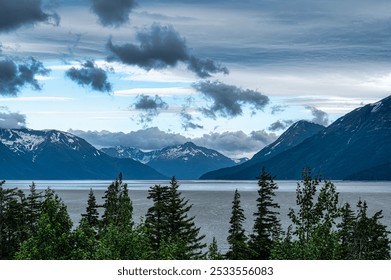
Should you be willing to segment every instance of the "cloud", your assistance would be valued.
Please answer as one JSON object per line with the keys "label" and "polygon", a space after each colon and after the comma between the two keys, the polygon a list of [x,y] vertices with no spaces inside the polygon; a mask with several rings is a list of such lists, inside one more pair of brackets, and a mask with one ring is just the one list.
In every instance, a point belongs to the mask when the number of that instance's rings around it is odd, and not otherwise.
{"label": "cloud", "polygon": [[110,82],[108,82],[108,77],[106,71],[103,69],[98,67],[93,61],[87,60],[85,63],[81,64],[82,68],[77,68],[73,67],[66,71],[65,75],[76,83],[81,86],[90,86],[93,90],[97,91],[110,93],[112,90],[112,86]]}
{"label": "cloud", "polygon": [[0,0],[0,32],[5,32],[14,30],[27,25],[32,25],[39,22],[50,23],[55,25],[59,25],[59,16],[55,13],[50,14],[46,13],[42,10],[42,5],[41,0]]}
{"label": "cloud", "polygon": [[95,131],[91,131],[69,130],[69,132],[74,134],[86,140],[92,144],[98,147],[111,147],[115,146],[120,145],[128,147],[136,147],[140,149],[147,150],[151,150],[160,149],[167,146],[179,144],[182,144],[188,141],[189,139],[177,133],[169,133],[162,131],[156,127],[152,127],[144,129],[127,133],[119,132],[113,132],[115,133],[104,131],[99,132]]}
{"label": "cloud", "polygon": [[285,108],[288,106],[279,105],[275,105],[271,107],[271,114],[274,115],[285,111]]}
{"label": "cloud", "polygon": [[252,131],[249,135],[241,131],[203,134],[205,135],[195,138],[189,138],[177,133],[165,132],[156,127],[153,127],[127,133],[119,132],[69,130],[69,132],[78,136],[86,140],[93,145],[100,147],[111,147],[119,145],[130,147],[135,147],[144,150],[154,150],[161,149],[165,147],[180,144],[191,141],[200,146],[216,150],[228,156],[235,158],[246,156],[250,156],[277,139],[277,135],[273,133],[269,133],[263,130],[257,131]]}
{"label": "cloud", "polygon": [[242,131],[224,132],[220,133],[216,132],[205,134],[200,137],[194,138],[189,138],[177,133],[165,132],[156,127],[153,127],[127,133],[119,132],[69,130],[69,132],[83,138],[96,147],[111,147],[119,145],[138,148],[144,150],[156,150],[164,148],[168,146],[176,145],[185,143],[189,141],[193,142],[197,145],[216,150],[227,156],[234,158],[239,158],[245,156],[251,156],[267,145],[275,141],[279,137],[275,134],[266,132],[265,130],[253,131],[247,134]]}
{"label": "cloud", "polygon": [[268,128],[269,131],[273,131],[283,130],[287,128],[295,122],[292,120],[279,120],[271,124]]}
{"label": "cloud", "polygon": [[233,158],[237,157],[241,157],[244,155],[249,155],[253,154],[257,152],[267,145],[271,143],[277,139],[277,136],[273,133],[268,133],[263,130],[258,131],[253,131],[248,135],[242,131],[216,133],[216,132],[205,134],[201,137],[193,139],[194,143],[198,145],[206,147],[217,150],[222,153],[228,156]]}
{"label": "cloud", "polygon": [[91,0],[91,8],[94,13],[99,17],[99,21],[103,26],[118,27],[128,22],[129,22],[129,15],[132,10],[137,6],[136,0]]}
{"label": "cloud", "polygon": [[232,85],[228,85],[217,81],[213,82],[209,81],[204,81],[193,84],[193,88],[204,96],[208,100],[213,102],[212,106],[200,108],[200,111],[207,117],[215,119],[219,116],[227,118],[232,118],[243,114],[243,108],[245,105],[249,105],[253,114],[257,111],[263,110],[265,106],[269,103],[269,98],[257,91],[246,89],[246,90]]}
{"label": "cloud", "polygon": [[21,128],[26,126],[26,115],[14,112],[10,112],[8,108],[8,107],[1,106],[0,109],[0,128],[11,129],[15,129]]}
{"label": "cloud", "polygon": [[203,126],[196,123],[195,122],[195,117],[190,113],[189,112],[191,104],[195,101],[194,100],[192,97],[190,97],[186,99],[186,104],[182,105],[182,108],[180,113],[180,117],[182,124],[182,128],[186,131],[189,129],[201,129],[205,128]]}
{"label": "cloud", "polygon": [[38,61],[33,58],[30,58],[22,63],[18,64],[9,58],[5,58],[7,59],[0,60],[0,95],[7,95],[16,96],[25,85],[30,84],[33,90],[41,90],[41,86],[38,82],[36,75],[42,75],[46,76],[51,71],[44,67],[42,63]]}
{"label": "cloud", "polygon": [[132,65],[136,65],[146,70],[157,69],[162,69],[175,66],[180,62],[187,64],[189,70],[195,73],[201,78],[210,77],[211,73],[221,73],[228,74],[228,69],[220,65],[209,59],[202,59],[190,54],[184,38],[171,26],[162,26],[155,23],[150,29],[138,32],[136,37],[140,45],[132,44],[114,45],[111,39],[107,43],[107,49],[112,53],[108,58],[109,61],[118,60],[125,64]]}
{"label": "cloud", "polygon": [[140,110],[146,112],[139,116],[139,122],[143,124],[146,124],[152,122],[153,118],[159,115],[159,113],[163,110],[167,110],[169,106],[166,102],[164,102],[162,98],[157,95],[153,98],[147,95],[145,95],[141,94],[136,97],[137,99],[133,106],[136,110]]}
{"label": "cloud", "polygon": [[323,125],[324,126],[328,126],[329,122],[328,114],[325,112],[320,110],[313,106],[305,106],[306,109],[310,110],[314,118],[311,121],[317,124]]}
{"label": "cloud", "polygon": [[180,116],[182,123],[182,129],[183,127],[186,131],[189,129],[201,129],[205,128],[201,125],[194,122],[195,118],[189,113],[188,113],[186,108],[182,108],[181,113],[180,111]]}

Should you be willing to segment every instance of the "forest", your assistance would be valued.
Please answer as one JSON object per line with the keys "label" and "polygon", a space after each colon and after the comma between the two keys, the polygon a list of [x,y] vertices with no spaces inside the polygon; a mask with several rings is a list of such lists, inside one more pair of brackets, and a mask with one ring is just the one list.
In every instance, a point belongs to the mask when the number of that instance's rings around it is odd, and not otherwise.
{"label": "forest", "polygon": [[136,221],[133,216],[133,207],[127,184],[123,180],[121,173],[108,187],[103,198],[103,205],[98,205],[92,188],[87,199],[87,205],[78,225],[74,226],[63,201],[51,188],[39,192],[33,182],[28,193],[16,188],[4,188],[4,181],[0,182],[0,259],[7,260],[177,260],[201,259],[206,260],[334,260],[377,260],[390,259],[390,245],[389,232],[382,222],[382,210],[369,215],[367,202],[359,200],[355,206],[340,202],[336,186],[330,181],[312,175],[309,169],[304,169],[301,181],[297,183],[295,209],[291,208],[288,214],[290,225],[286,228],[282,228],[279,216],[279,205],[274,200],[278,186],[273,176],[263,169],[258,179],[258,188],[256,200],[256,210],[251,217],[254,223],[251,232],[246,232],[242,223],[247,219],[241,206],[240,193],[236,190],[233,194],[232,209],[227,240],[229,247],[226,252],[221,252],[214,237],[211,244],[206,244],[194,217],[189,214],[192,204],[180,193],[178,181],[173,177],[167,186],[157,185],[149,187],[148,196],[152,203],[145,216]]}

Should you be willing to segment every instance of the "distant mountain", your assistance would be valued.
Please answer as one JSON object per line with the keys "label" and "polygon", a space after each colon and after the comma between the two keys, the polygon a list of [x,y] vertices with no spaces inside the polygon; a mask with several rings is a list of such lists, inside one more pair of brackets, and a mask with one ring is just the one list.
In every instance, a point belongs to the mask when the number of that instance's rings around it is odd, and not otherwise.
{"label": "distant mountain", "polygon": [[235,161],[223,155],[217,151],[198,146],[191,142],[180,145],[175,145],[164,148],[163,149],[149,152],[144,152],[138,149],[119,146],[112,148],[104,148],[101,150],[109,155],[121,158],[130,158],[142,162],[155,169],[166,176],[175,176],[179,179],[198,179],[200,175],[211,170],[236,165]]}
{"label": "distant mountain", "polygon": [[71,134],[54,130],[46,130],[42,131],[26,129],[0,129],[0,179],[29,179],[33,180],[42,179],[115,179],[121,171],[125,179],[163,179],[165,177],[152,168],[134,160],[113,158],[98,150],[84,140]]}
{"label": "distant mountain", "polygon": [[304,167],[312,168],[314,173],[319,173],[324,178],[358,180],[391,180],[391,96],[376,103],[361,107],[345,115],[323,130],[288,150],[248,168],[244,169],[233,175],[230,179],[252,179],[258,174],[261,167],[265,166],[267,170],[279,179],[299,179]]}
{"label": "distant mountain", "polygon": [[101,151],[102,151],[110,156],[118,158],[129,158],[140,162],[145,164],[149,162],[152,158],[154,158],[159,151],[155,151],[145,152],[137,148],[132,147],[116,146],[117,147],[102,148]]}
{"label": "distant mountain", "polygon": [[325,128],[325,127],[314,123],[302,120],[295,123],[290,127],[274,142],[264,148],[257,153],[248,161],[236,166],[221,169],[209,172],[201,176],[201,179],[236,179],[238,175],[236,175],[244,170],[251,169],[255,169],[257,174],[252,177],[246,177],[240,179],[253,179],[258,176],[262,168],[259,164],[297,145]]}

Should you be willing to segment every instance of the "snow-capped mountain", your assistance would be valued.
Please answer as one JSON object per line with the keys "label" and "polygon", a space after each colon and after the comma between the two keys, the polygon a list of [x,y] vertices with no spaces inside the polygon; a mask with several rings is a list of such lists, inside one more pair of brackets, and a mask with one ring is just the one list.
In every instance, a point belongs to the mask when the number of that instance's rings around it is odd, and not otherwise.
{"label": "snow-capped mountain", "polygon": [[198,146],[191,142],[188,142],[184,144],[170,146],[160,150],[145,152],[135,148],[128,148],[120,146],[112,148],[104,148],[101,150],[111,156],[114,156],[120,158],[131,158],[147,164],[166,176],[175,176],[179,179],[198,179],[200,175],[211,170],[236,165],[235,161],[214,150]]}
{"label": "snow-capped mountain", "polygon": [[114,179],[121,171],[125,179],[165,178],[160,174],[151,168],[131,159],[121,159],[113,158],[98,150],[84,140],[69,133],[53,130],[45,130],[41,131],[28,129],[0,129],[0,178],[3,179],[107,179]]}
{"label": "snow-capped mountain", "polygon": [[132,147],[116,146],[117,147],[103,148],[100,150],[102,151],[110,156],[118,158],[130,158],[145,164],[149,162],[159,151],[155,151],[145,152],[137,148]]}

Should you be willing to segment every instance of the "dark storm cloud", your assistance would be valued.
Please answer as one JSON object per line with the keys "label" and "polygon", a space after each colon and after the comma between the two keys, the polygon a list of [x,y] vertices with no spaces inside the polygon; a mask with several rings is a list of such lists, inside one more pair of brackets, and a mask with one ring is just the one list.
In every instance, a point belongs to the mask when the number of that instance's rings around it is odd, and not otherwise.
{"label": "dark storm cloud", "polygon": [[42,1],[38,0],[0,0],[0,32],[5,31],[9,31],[14,30],[23,26],[30,25],[41,22],[47,23],[51,23],[57,25],[59,24],[59,16],[55,13],[50,14],[46,13],[42,10]]}
{"label": "dark storm cloud", "polygon": [[44,67],[42,63],[38,61],[33,58],[28,59],[19,64],[9,58],[5,58],[7,59],[0,60],[0,95],[7,95],[16,96],[25,85],[30,85],[33,90],[41,90],[41,86],[36,78],[37,75],[47,75],[50,71]]}
{"label": "dark storm cloud", "polygon": [[26,115],[14,112],[10,112],[8,108],[6,107],[0,107],[0,128],[11,129],[17,128],[15,129],[21,128],[26,126]]}
{"label": "dark storm cloud", "polygon": [[135,65],[147,70],[156,69],[161,69],[175,66],[180,62],[187,64],[189,70],[195,73],[201,78],[209,77],[211,74],[220,73],[228,74],[228,69],[220,65],[209,59],[202,59],[190,54],[184,38],[170,26],[162,26],[155,23],[150,29],[138,32],[136,37],[138,41],[139,45],[134,44],[114,45],[111,39],[107,43],[107,49],[113,54],[108,57],[108,61],[118,60],[126,64]]}
{"label": "dark storm cloud", "polygon": [[194,56],[190,56],[188,62],[188,69],[193,72],[197,74],[199,78],[206,78],[211,77],[211,74],[222,73],[226,75],[229,74],[229,69],[216,63],[213,60],[209,59],[201,59]]}
{"label": "dark storm cloud", "polygon": [[273,131],[283,130],[287,128],[295,122],[292,120],[279,120],[273,123],[269,126],[268,130]]}
{"label": "dark storm cloud", "polygon": [[305,106],[306,109],[310,110],[314,118],[311,121],[317,124],[323,125],[324,126],[328,126],[329,122],[328,114],[325,112],[320,110],[315,107],[311,106]]}
{"label": "dark storm cloud", "polygon": [[91,7],[92,11],[99,17],[99,22],[104,26],[118,27],[125,23],[129,22],[129,15],[132,10],[137,6],[136,0],[90,0],[92,6]]}
{"label": "dark storm cloud", "polygon": [[204,96],[207,100],[212,101],[212,106],[200,108],[200,111],[207,117],[215,119],[219,116],[231,118],[242,115],[244,106],[249,105],[253,113],[257,111],[263,110],[265,106],[269,103],[269,98],[257,91],[247,89],[243,89],[232,85],[228,85],[217,81],[213,82],[209,81],[201,82],[193,84],[193,88]]}
{"label": "dark storm cloud", "polygon": [[143,124],[145,125],[149,123],[163,110],[167,110],[169,106],[168,105],[160,96],[156,95],[153,97],[147,96],[149,95],[143,95],[143,94],[137,96],[137,101],[135,102],[133,106],[136,110],[140,110],[144,112],[145,113],[140,114],[139,117],[139,123]]}
{"label": "dark storm cloud", "polygon": [[72,80],[81,86],[87,86],[91,87],[94,91],[106,92],[108,93],[112,91],[112,86],[110,82],[108,82],[108,77],[106,72],[104,69],[97,67],[93,61],[88,60],[80,66],[82,66],[81,68],[77,68],[73,67],[66,71],[65,75]]}

